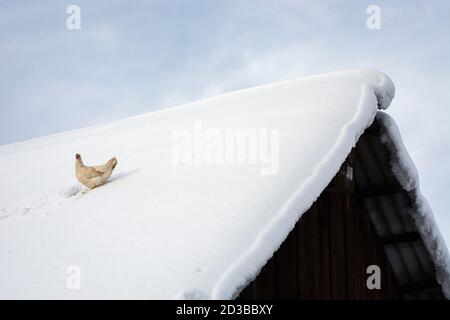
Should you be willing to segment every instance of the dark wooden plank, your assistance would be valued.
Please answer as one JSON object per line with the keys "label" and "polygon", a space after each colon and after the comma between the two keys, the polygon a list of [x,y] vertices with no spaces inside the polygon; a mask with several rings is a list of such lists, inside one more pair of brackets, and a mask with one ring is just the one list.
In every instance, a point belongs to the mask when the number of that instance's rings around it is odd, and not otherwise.
{"label": "dark wooden plank", "polygon": [[380,187],[373,187],[364,189],[360,189],[356,191],[356,195],[361,198],[382,197],[380,196],[392,195],[400,193],[407,193],[400,185],[396,184],[394,185],[388,185]]}
{"label": "dark wooden plank", "polygon": [[[368,300],[379,300],[382,296],[379,290],[373,289],[371,290],[367,288],[366,283],[367,279],[370,275],[366,274],[367,267],[371,265],[375,265],[379,266],[381,270],[382,288],[384,287],[384,275],[385,271],[384,265],[380,264],[379,253],[375,239],[372,234],[371,230],[371,226],[367,214],[363,214],[361,222],[361,227],[364,233],[364,236],[362,240],[363,246],[365,252],[364,259],[365,257],[364,266],[365,281],[364,285],[366,286],[366,296]],[[365,213],[363,206],[361,204],[360,210]]]}
{"label": "dark wooden plank", "polygon": [[304,246],[303,232],[303,227],[305,216],[309,210],[304,213],[297,223],[295,230],[297,234],[297,251],[296,255],[297,265],[297,281],[298,295],[298,299],[304,299],[304,294],[307,289],[302,275],[303,275],[305,271],[304,268],[306,264],[306,261],[304,261],[304,250],[303,246]]}
{"label": "dark wooden plank", "polygon": [[316,299],[313,277],[314,275],[313,265],[310,260],[314,250],[313,243],[310,236],[311,230],[310,226],[312,223],[312,217],[316,211],[317,204],[313,204],[313,206],[306,212],[302,216],[298,225],[297,234],[298,239],[297,250],[299,268],[298,269],[298,279],[299,299]]}
{"label": "dark wooden plank", "polygon": [[417,231],[415,232],[406,233],[394,235],[390,235],[386,237],[380,238],[377,239],[377,242],[383,245],[390,244],[406,242],[410,242],[421,241],[421,237],[419,233]]}
{"label": "dark wooden plank", "polygon": [[355,249],[357,253],[356,260],[357,268],[355,265],[355,270],[356,274],[355,276],[356,280],[354,285],[358,287],[354,289],[361,295],[361,299],[370,299],[370,295],[368,293],[367,284],[366,286],[367,276],[366,271],[368,266],[366,262],[370,259],[367,256],[371,254],[371,250],[367,250],[367,240],[368,234],[367,225],[368,221],[367,214],[358,199],[353,197],[352,201],[353,208],[353,212],[355,227],[355,232],[357,239],[355,243]]}
{"label": "dark wooden plank", "polygon": [[365,270],[363,257],[364,251],[362,245],[364,235],[363,235],[360,224],[361,222],[361,218],[357,213],[351,197],[347,196],[346,198],[345,219],[346,228],[345,232],[346,250],[346,263],[347,271],[348,293],[348,299],[366,299],[366,286],[364,272]]}
{"label": "dark wooden plank", "polygon": [[312,296],[313,299],[323,299],[324,293],[323,277],[322,262],[322,253],[321,230],[319,222],[320,222],[320,201],[314,207],[310,214],[310,220],[308,233],[308,237],[310,241],[312,249],[309,259],[312,284],[313,291]]}
{"label": "dark wooden plank", "polygon": [[319,200],[303,215],[298,227],[298,242],[297,246],[298,250],[298,265],[299,297],[302,299],[325,299],[329,298],[329,287],[328,266],[323,264],[323,257],[324,253],[323,248],[324,243],[322,238],[320,220],[320,214],[319,204],[322,200]]}
{"label": "dark wooden plank", "polygon": [[297,263],[297,233],[294,229],[288,236],[279,249],[276,254],[276,264],[277,280],[276,284],[277,298],[279,299],[292,300],[298,298]]}
{"label": "dark wooden plank", "polygon": [[318,213],[319,217],[318,221],[320,240],[321,259],[320,266],[320,280],[319,285],[321,290],[320,299],[331,299],[330,267],[330,242],[329,236],[330,220],[329,216],[330,212],[328,203],[327,199],[327,195],[322,195],[319,202],[317,203],[318,207]]}
{"label": "dark wooden plank", "polygon": [[331,299],[347,299],[347,280],[346,269],[345,236],[344,207],[343,197],[332,193],[328,194],[329,199],[330,211],[330,267],[331,289]]}

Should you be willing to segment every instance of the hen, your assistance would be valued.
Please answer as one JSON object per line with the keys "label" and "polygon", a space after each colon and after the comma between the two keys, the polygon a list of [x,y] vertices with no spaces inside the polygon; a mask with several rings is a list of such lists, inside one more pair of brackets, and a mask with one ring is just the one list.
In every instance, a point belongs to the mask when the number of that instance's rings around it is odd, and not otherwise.
{"label": "hen", "polygon": [[106,164],[97,166],[85,166],[80,155],[77,152],[75,166],[76,170],[76,177],[78,181],[90,189],[100,186],[106,183],[108,179],[111,175],[113,171],[117,164],[117,159],[114,157],[107,162]]}

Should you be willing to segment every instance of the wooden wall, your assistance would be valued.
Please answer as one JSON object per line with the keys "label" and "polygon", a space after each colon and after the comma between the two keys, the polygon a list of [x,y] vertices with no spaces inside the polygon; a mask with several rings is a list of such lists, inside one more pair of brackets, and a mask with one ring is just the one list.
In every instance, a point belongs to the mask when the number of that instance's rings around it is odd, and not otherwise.
{"label": "wooden wall", "polygon": [[[400,295],[397,281],[388,264],[382,248],[377,243],[368,216],[363,207],[353,195],[353,187],[351,171],[352,163],[352,153],[340,169],[340,171],[314,204],[301,218],[279,249],[263,268],[257,278],[246,287],[240,294],[240,299],[398,299]],[[366,271],[368,265],[378,265],[381,269],[381,290],[368,290],[366,284],[367,276]]]}

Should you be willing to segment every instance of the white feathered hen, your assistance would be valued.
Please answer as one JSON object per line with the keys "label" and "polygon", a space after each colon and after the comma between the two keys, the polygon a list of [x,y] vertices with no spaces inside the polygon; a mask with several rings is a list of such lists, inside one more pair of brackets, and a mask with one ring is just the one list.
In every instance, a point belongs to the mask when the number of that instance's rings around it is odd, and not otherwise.
{"label": "white feathered hen", "polygon": [[117,164],[117,159],[114,157],[107,162],[106,164],[97,166],[85,166],[82,160],[81,155],[77,153],[76,156],[75,168],[76,170],[76,177],[78,181],[90,189],[100,186],[106,183],[108,179],[111,175],[113,171]]}

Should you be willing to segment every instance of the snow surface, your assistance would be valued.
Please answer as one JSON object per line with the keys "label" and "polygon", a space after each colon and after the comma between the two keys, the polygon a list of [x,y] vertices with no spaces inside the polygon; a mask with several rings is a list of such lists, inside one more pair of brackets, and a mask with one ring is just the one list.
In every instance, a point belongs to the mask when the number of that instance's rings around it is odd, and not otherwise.
{"label": "snow surface", "polygon": [[[0,298],[71,299],[124,298],[167,299],[177,298],[226,299],[234,297],[245,284],[256,276],[260,269],[278,248],[302,213],[308,209],[333,177],[365,128],[371,124],[379,109],[387,109],[394,95],[394,87],[389,78],[378,72],[366,70],[353,70],[286,81],[235,92],[166,110],[107,124],[49,136],[0,147]],[[193,132],[200,127],[220,135],[230,130],[259,130],[275,133],[277,165],[269,168],[260,162],[199,164],[189,158],[173,161],[179,132]],[[74,177],[74,154],[80,152],[88,164],[101,164],[114,155],[118,158],[118,166],[108,184],[83,194]],[[80,290],[69,290],[66,283],[73,265],[80,267]]]}

